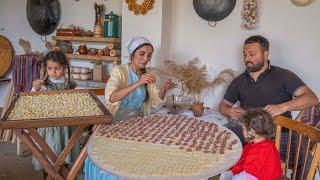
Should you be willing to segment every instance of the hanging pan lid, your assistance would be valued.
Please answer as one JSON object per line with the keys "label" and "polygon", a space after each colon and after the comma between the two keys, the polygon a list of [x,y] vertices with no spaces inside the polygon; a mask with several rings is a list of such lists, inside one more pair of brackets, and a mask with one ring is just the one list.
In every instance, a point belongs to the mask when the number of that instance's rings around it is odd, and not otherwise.
{"label": "hanging pan lid", "polygon": [[215,21],[219,21],[223,19],[229,15],[233,10],[235,6],[236,2],[236,0],[193,0],[193,2],[194,8],[197,14],[202,18],[208,21],[215,22]]}
{"label": "hanging pan lid", "polygon": [[5,37],[1,35],[0,36],[0,65],[1,63],[0,70],[0,77],[4,76],[5,74],[9,69],[11,65],[13,57],[13,49],[11,44],[9,40]]}
{"label": "hanging pan lid", "polygon": [[33,30],[40,35],[44,35],[43,36],[51,34],[57,27],[59,23],[60,19],[61,12],[60,11],[60,4],[58,0],[28,0],[26,8],[27,16],[28,21]]}

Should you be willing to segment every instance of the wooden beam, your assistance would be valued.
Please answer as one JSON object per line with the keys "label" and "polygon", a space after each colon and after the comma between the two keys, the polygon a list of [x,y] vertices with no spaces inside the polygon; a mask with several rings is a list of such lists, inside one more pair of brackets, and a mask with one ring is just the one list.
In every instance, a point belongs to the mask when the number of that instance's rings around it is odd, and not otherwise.
{"label": "wooden beam", "polygon": [[[45,154],[51,159],[51,161],[55,163],[57,161],[58,157],[49,146],[43,139],[40,135],[36,129],[28,129],[28,131],[30,134],[34,139],[40,147]],[[62,166],[62,175],[63,173],[64,177],[67,177],[68,173],[69,173],[67,168],[64,166]]]}
{"label": "wooden beam", "polygon": [[77,141],[81,135],[85,127],[86,126],[80,126],[76,128],[76,129],[73,133],[66,147],[65,147],[55,163],[54,168],[59,171],[61,167],[62,167],[65,160],[67,156],[71,151],[72,149],[75,145]]}
{"label": "wooden beam", "polygon": [[73,180],[75,179],[77,175],[80,170],[81,169],[86,157],[87,157],[87,146],[84,146],[84,147],[79,155],[77,159],[74,163],[72,167],[69,172],[67,179],[68,180]]}
{"label": "wooden beam", "polygon": [[26,144],[33,154],[38,161],[48,174],[58,180],[63,180],[64,178],[58,173],[47,159],[44,154],[42,154],[40,150],[37,146],[37,145],[33,143],[33,142],[27,134],[22,130],[23,131],[15,131],[15,132],[20,139],[22,141]]}
{"label": "wooden beam", "polygon": [[99,116],[93,117],[95,116],[87,117],[82,117],[78,119],[72,118],[49,119],[35,120],[15,120],[5,121],[1,122],[1,126],[0,129],[10,129],[21,128],[25,128],[29,129],[30,128],[47,127],[68,126],[79,126],[83,125],[100,124],[108,124],[112,122],[111,117],[112,116],[108,117],[110,115],[106,116]]}

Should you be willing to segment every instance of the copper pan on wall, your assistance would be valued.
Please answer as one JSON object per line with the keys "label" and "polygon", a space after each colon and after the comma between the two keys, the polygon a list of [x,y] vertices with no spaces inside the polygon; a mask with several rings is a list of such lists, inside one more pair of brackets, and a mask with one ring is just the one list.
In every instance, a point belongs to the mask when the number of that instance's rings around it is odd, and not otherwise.
{"label": "copper pan on wall", "polygon": [[[201,18],[207,21],[210,26],[215,26],[217,21],[219,21],[227,17],[233,10],[236,4],[236,0],[193,0],[193,5],[196,12]],[[210,24],[214,21],[214,25]]]}
{"label": "copper pan on wall", "polygon": [[33,30],[38,34],[44,36],[51,34],[57,27],[59,23],[61,14],[60,5],[59,1],[57,0],[28,0],[26,8],[27,16],[28,21]]}

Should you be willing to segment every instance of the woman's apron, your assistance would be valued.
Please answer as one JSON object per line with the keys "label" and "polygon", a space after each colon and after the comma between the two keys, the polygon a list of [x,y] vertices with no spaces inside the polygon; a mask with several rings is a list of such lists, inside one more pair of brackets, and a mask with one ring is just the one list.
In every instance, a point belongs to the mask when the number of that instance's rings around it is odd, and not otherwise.
{"label": "woman's apron", "polygon": [[[124,97],[120,105],[119,109],[113,118],[113,121],[126,120],[133,117],[139,117],[143,116],[143,114],[141,110],[142,105],[145,100],[146,96],[146,90],[145,86],[140,86],[132,92],[128,94],[128,95]],[[112,175],[102,170],[101,170],[91,161],[89,157],[87,157],[85,161],[84,170],[85,176],[85,180],[122,180],[123,178],[115,176]],[[130,85],[134,83],[139,79],[137,75],[129,68],[129,72],[128,85]]]}

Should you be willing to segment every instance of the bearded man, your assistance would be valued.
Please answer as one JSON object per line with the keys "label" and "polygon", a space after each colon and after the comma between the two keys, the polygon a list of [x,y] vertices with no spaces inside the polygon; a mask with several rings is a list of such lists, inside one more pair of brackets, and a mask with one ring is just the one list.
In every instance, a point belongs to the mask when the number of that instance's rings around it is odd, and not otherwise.
{"label": "bearded man", "polygon": [[[317,104],[318,103],[318,99],[314,92],[310,89],[307,86],[299,77],[292,72],[286,69],[271,65],[268,58],[269,54],[269,43],[267,39],[259,35],[255,36],[252,36],[245,40],[243,50],[244,61],[246,69],[244,73],[243,73],[233,80],[227,89],[223,99],[219,105],[219,110],[221,114],[231,119],[238,120],[243,115],[245,110],[252,108],[262,108],[269,112],[273,117],[281,115],[291,118],[291,111],[297,111],[302,110]],[[232,123],[225,125],[237,134],[242,142],[244,143],[241,126],[237,126]],[[239,101],[241,106],[236,108],[235,104]]]}
{"label": "bearded man", "polygon": [[[318,99],[314,92],[310,89],[307,86],[299,77],[292,72],[286,69],[271,65],[268,58],[269,54],[269,43],[267,39],[262,36],[258,35],[256,36],[252,36],[245,40],[243,50],[244,63],[246,68],[245,72],[233,80],[227,89],[223,99],[220,103],[219,108],[220,113],[226,116],[236,120],[240,118],[246,109],[255,108],[263,108],[274,117],[280,115],[281,115],[291,118],[291,111],[297,111],[302,110],[317,104],[318,103]],[[233,107],[238,100],[240,103],[240,107]]]}

